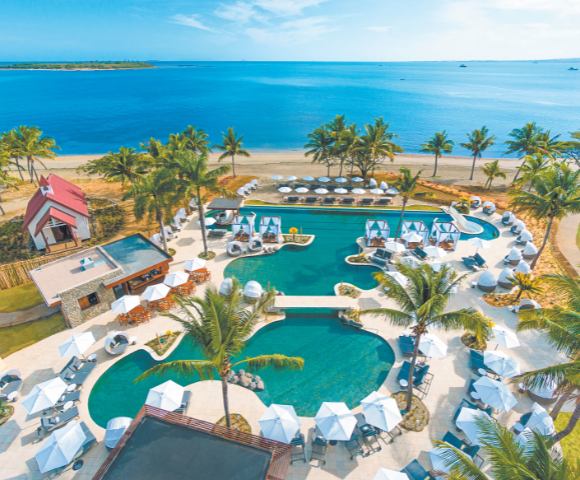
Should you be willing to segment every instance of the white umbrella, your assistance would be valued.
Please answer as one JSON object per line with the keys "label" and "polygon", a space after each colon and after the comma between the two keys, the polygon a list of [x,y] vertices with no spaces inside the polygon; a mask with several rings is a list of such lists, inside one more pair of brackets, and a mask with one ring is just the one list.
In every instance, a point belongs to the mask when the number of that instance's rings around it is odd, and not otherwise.
{"label": "white umbrella", "polygon": [[487,376],[481,378],[474,383],[474,388],[479,395],[482,402],[494,408],[508,413],[518,402],[505,384],[499,381],[494,380]]}
{"label": "white umbrella", "polygon": [[519,362],[518,362],[503,352],[501,351],[484,351],[484,364],[500,376],[510,378],[521,374]]}
{"label": "white umbrella", "polygon": [[296,194],[297,193],[306,193],[310,190],[309,189],[302,187],[295,189]]}
{"label": "white umbrella", "polygon": [[360,177],[356,177],[352,178],[352,181],[355,182],[360,182],[364,181],[364,179]]}
{"label": "white umbrella", "polygon": [[425,248],[424,247],[425,254],[426,253],[430,256],[436,258],[442,258],[446,256],[447,252],[441,248],[439,247],[433,246],[429,246]]}
{"label": "white umbrella", "polygon": [[380,468],[375,476],[373,480],[410,480],[407,474],[384,468]]}
{"label": "white umbrella", "polygon": [[244,188],[242,187],[241,187],[236,191],[237,195],[243,196],[247,195],[247,194]]}
{"label": "white umbrella", "polygon": [[95,339],[91,331],[78,334],[74,334],[65,342],[59,346],[59,351],[62,358],[75,356],[82,355],[91,345],[95,343]]}
{"label": "white umbrella", "polygon": [[357,421],[353,414],[352,414],[344,402],[323,402],[315,418],[315,422],[326,440],[349,441],[356,426]]}
{"label": "white umbrella", "polygon": [[441,340],[433,334],[426,334],[421,336],[419,344],[419,350],[426,356],[432,358],[445,358],[447,352],[448,346]]}
{"label": "white umbrella", "polygon": [[375,189],[370,190],[370,193],[377,195],[385,194],[383,190],[379,188],[375,188]]}
{"label": "white umbrella", "polygon": [[433,469],[432,470],[441,472],[445,473],[449,473],[449,467],[447,467],[445,462],[443,458],[443,450],[437,447],[436,447],[429,451],[429,455],[432,465]]}
{"label": "white umbrella", "polygon": [[403,421],[399,408],[395,399],[379,393],[375,391],[361,401],[366,421],[371,425],[388,432],[394,429],[397,425]]}
{"label": "white umbrella", "polygon": [[366,191],[365,190],[360,188],[355,188],[357,189],[353,189],[352,192],[354,194],[361,195],[366,193]]}
{"label": "white umbrella", "polygon": [[341,194],[346,194],[349,192],[345,189],[343,188],[339,188],[334,190],[334,193]]}
{"label": "white umbrella", "polygon": [[181,270],[180,272],[176,272],[168,274],[165,277],[163,283],[171,287],[176,287],[180,285],[185,284],[189,279],[189,275]]}
{"label": "white umbrella", "polygon": [[315,179],[314,177],[310,176],[306,176],[302,178],[305,181],[314,181]]}
{"label": "white umbrella", "polygon": [[385,274],[390,276],[394,278],[400,285],[404,287],[408,282],[408,277],[404,276],[404,275],[397,271],[398,272],[385,272]]}
{"label": "white umbrella", "polygon": [[414,243],[421,242],[425,239],[423,237],[419,235],[415,232],[411,232],[402,236],[403,239],[410,243]]}
{"label": "white umbrella", "polygon": [[105,438],[104,440],[106,447],[110,448],[110,449],[114,448],[132,421],[132,418],[126,417],[117,417],[108,421],[106,428]]}
{"label": "white umbrella", "polygon": [[391,188],[387,189],[385,193],[391,195],[396,195],[400,193],[400,192],[397,188],[393,187],[389,187]]}
{"label": "white umbrella", "polygon": [[491,243],[486,240],[482,239],[478,237],[473,237],[475,238],[469,238],[468,242],[473,246],[476,247],[476,253],[480,248],[482,249],[486,249],[491,248]]}
{"label": "white umbrella", "polygon": [[159,300],[165,298],[169,293],[171,289],[170,287],[164,284],[155,284],[157,285],[148,286],[141,296],[150,302]]}
{"label": "white umbrella", "polygon": [[207,262],[206,260],[199,258],[195,258],[185,261],[183,266],[184,270],[192,272],[200,269],[205,267]]}
{"label": "white umbrella", "polygon": [[526,424],[526,429],[530,429],[535,431],[544,436],[551,435],[555,434],[555,428],[553,420],[546,410],[540,405],[535,402],[530,413],[532,413],[529,419]]}
{"label": "white umbrella", "polygon": [[392,241],[390,242],[386,242],[384,248],[385,249],[392,252],[397,253],[403,252],[407,250],[405,246],[401,243]]}
{"label": "white umbrella", "polygon": [[125,295],[111,304],[111,311],[114,313],[127,313],[136,307],[140,305],[139,296],[135,295]]}
{"label": "white umbrella", "polygon": [[[206,217],[204,221],[204,224],[207,226],[211,226],[215,224],[216,222],[216,220],[212,217]],[[197,221],[198,225],[202,225],[201,224],[200,220]]]}
{"label": "white umbrella", "polygon": [[340,177],[335,179],[335,182],[340,183],[344,183],[348,182],[348,179],[347,179],[343,177]]}
{"label": "white umbrella", "polygon": [[43,444],[35,456],[39,469],[40,473],[43,474],[47,472],[67,465],[72,461],[86,440],[86,436],[81,426],[74,419],[64,427],[53,432],[47,440]]}
{"label": "white umbrella", "polygon": [[286,443],[289,444],[299,430],[300,430],[301,424],[293,406],[289,405],[282,405],[272,404],[261,417],[258,422],[262,430],[263,436],[268,439]]}
{"label": "white umbrella", "polygon": [[319,188],[315,190],[315,193],[323,195],[321,194],[327,194],[328,192],[328,190],[323,188]]}
{"label": "white umbrella", "polygon": [[298,179],[299,178],[293,175],[290,176],[286,177],[286,180],[290,181],[294,181]]}
{"label": "white umbrella", "polygon": [[423,262],[418,259],[418,258],[410,256],[406,256],[406,257],[401,258],[400,263],[406,264],[412,267],[413,268],[415,268],[423,263]]}
{"label": "white umbrella", "polygon": [[491,418],[485,411],[468,408],[462,408],[456,422],[457,428],[461,429],[468,438],[472,444],[482,446],[484,446],[479,439],[479,428],[476,422],[478,418],[483,418],[490,422],[491,422]]}
{"label": "white umbrella", "polygon": [[381,181],[379,188],[383,190],[387,190],[389,188],[388,184],[384,181]]}
{"label": "white umbrella", "polygon": [[62,394],[66,391],[67,385],[59,376],[50,380],[36,385],[30,392],[22,402],[22,405],[29,415],[30,415],[54,406]]}
{"label": "white umbrella", "polygon": [[330,178],[326,177],[321,177],[317,179],[319,180],[317,181],[319,181],[323,183],[329,182],[330,180]]}
{"label": "white umbrella", "polygon": [[280,175],[273,175],[271,178],[274,180],[283,180],[284,177]]}
{"label": "white umbrella", "polygon": [[378,185],[375,179],[373,178],[372,177],[369,181],[369,186],[372,187],[376,187]]}
{"label": "white umbrella", "polygon": [[292,192],[292,189],[288,187],[282,187],[277,190],[281,193],[288,193]]}
{"label": "white umbrella", "polygon": [[171,412],[181,407],[184,391],[185,388],[170,380],[149,390],[145,404],[150,406],[159,408]]}
{"label": "white umbrella", "polygon": [[492,339],[497,344],[509,349],[517,347],[521,345],[519,341],[515,332],[507,329],[503,327],[495,325],[492,329],[494,335]]}

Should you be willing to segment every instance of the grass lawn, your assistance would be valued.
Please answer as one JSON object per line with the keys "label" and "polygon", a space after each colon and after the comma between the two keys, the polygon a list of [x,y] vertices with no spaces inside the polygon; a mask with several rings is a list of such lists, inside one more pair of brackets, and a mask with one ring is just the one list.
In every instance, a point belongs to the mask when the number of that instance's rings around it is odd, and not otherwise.
{"label": "grass lawn", "polygon": [[[580,427],[577,425],[573,431],[560,442],[564,453],[565,457],[573,461],[580,461]],[[556,431],[558,432],[564,429],[571,417],[572,413],[560,413],[555,423]]]}
{"label": "grass lawn", "polygon": [[59,312],[43,319],[38,320],[0,329],[0,356],[4,357],[46,338],[67,328],[65,321],[61,313]]}
{"label": "grass lawn", "polygon": [[0,313],[7,313],[24,310],[39,304],[43,302],[41,295],[34,283],[27,283],[10,289],[0,290]]}

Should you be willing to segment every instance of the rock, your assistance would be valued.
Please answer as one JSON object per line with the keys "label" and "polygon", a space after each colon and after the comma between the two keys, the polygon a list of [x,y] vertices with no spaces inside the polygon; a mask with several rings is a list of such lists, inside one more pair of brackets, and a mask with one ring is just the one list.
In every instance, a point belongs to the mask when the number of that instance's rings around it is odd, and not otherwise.
{"label": "rock", "polygon": [[254,380],[255,382],[259,382],[261,379],[261,377],[257,375],[255,377],[254,375]]}
{"label": "rock", "polygon": [[247,377],[251,380],[254,378],[252,374],[248,373],[246,373],[246,377]]}
{"label": "rock", "polygon": [[232,378],[231,383],[235,384],[239,383],[239,377],[237,375],[233,375]]}
{"label": "rock", "polygon": [[242,386],[247,387],[249,386],[251,382],[249,378],[244,375],[241,375],[239,378],[239,384]]}
{"label": "rock", "polygon": [[252,382],[249,385],[249,389],[251,390],[255,390],[256,388],[256,383]]}
{"label": "rock", "polygon": [[261,391],[265,389],[263,381],[261,381],[261,380],[256,383],[256,389],[257,391]]}
{"label": "rock", "polygon": [[238,370],[237,374],[240,376],[245,374],[245,371],[243,369],[239,369],[241,370]]}

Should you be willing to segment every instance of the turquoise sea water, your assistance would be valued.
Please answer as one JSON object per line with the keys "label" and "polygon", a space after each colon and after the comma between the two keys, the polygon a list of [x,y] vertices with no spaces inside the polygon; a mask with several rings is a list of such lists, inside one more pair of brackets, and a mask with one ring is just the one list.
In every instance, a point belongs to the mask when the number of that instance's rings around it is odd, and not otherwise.
{"label": "turquoise sea water", "polygon": [[[380,116],[392,124],[392,131],[400,135],[400,143],[408,152],[417,153],[422,143],[436,131],[447,130],[456,143],[465,140],[467,132],[485,125],[498,137],[497,144],[484,153],[486,157],[500,156],[505,150],[503,143],[512,129],[534,121],[555,133],[567,134],[580,128],[577,112],[580,106],[580,71],[568,71],[569,64],[561,62],[467,62],[467,68],[460,68],[458,62],[359,63],[242,62],[159,62],[160,68],[144,70],[79,72],[23,71],[0,71],[0,132],[21,125],[38,125],[62,147],[62,154],[101,153],[124,146],[137,147],[152,136],[163,139],[191,124],[204,128],[216,144],[229,125],[244,134],[246,148],[267,150],[303,149],[307,133],[341,113],[360,125]],[[469,155],[466,150],[456,145],[454,154]],[[198,65],[209,68],[178,67],[174,65]]]}
{"label": "turquoise sea water", "polygon": [[[240,359],[250,356],[275,353],[304,358],[305,364],[302,371],[288,372],[276,372],[268,370],[259,373],[265,384],[266,390],[256,393],[267,406],[273,403],[293,405],[300,416],[314,416],[323,401],[346,402],[351,409],[357,406],[361,399],[380,387],[394,363],[395,355],[388,343],[379,337],[366,331],[356,331],[341,324],[339,320],[328,312],[300,310],[288,310],[286,320],[265,326],[250,339]],[[146,351],[139,350],[116,363],[101,376],[92,390],[89,399],[89,409],[91,417],[96,423],[104,428],[109,419],[119,416],[134,417],[144,403],[149,389],[169,379],[185,385],[193,382],[174,375],[164,379],[152,378],[137,384],[132,383],[134,379],[157,363]],[[186,337],[169,357],[167,361],[201,358]]]}
{"label": "turquoise sea water", "polygon": [[[234,276],[244,283],[250,280],[256,280],[265,288],[268,284],[287,295],[333,295],[335,285],[342,281],[353,284],[363,289],[371,289],[377,285],[371,274],[379,270],[369,266],[356,267],[345,263],[345,257],[358,253],[357,238],[364,236],[365,223],[367,219],[386,220],[390,228],[390,237],[394,238],[400,216],[400,210],[360,210],[311,208],[258,207],[249,206],[241,210],[242,214],[256,213],[256,229],[263,215],[282,216],[282,232],[287,233],[291,227],[302,228],[303,234],[312,234],[316,236],[312,244],[304,247],[292,246],[284,247],[274,254],[236,259],[227,266],[224,273],[225,277]],[[421,212],[406,211],[404,219],[411,221],[423,221],[429,229],[435,220],[450,221],[452,217],[442,212]],[[484,225],[484,232],[479,237],[490,240],[498,236],[498,230],[490,224],[470,217],[471,221],[478,221]],[[461,240],[467,240],[470,236],[462,235]]]}

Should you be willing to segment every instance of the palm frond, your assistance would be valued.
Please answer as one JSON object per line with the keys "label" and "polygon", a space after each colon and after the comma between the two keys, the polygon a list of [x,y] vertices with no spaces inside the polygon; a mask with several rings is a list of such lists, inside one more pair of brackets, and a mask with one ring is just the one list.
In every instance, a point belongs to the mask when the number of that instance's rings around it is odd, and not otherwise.
{"label": "palm frond", "polygon": [[162,363],[148,370],[135,379],[134,382],[135,383],[148,379],[152,376],[156,376],[162,378],[170,375],[175,374],[191,379],[197,374],[202,380],[213,379],[214,372],[216,371],[216,366],[206,360],[181,360],[177,361]]}
{"label": "palm frond", "polygon": [[256,372],[270,368],[276,371],[287,371],[302,370],[305,361],[299,357],[288,357],[283,355],[275,354],[273,355],[263,355],[251,358],[247,358],[232,364],[232,368],[237,365],[244,363],[247,363],[247,371],[252,372]]}

